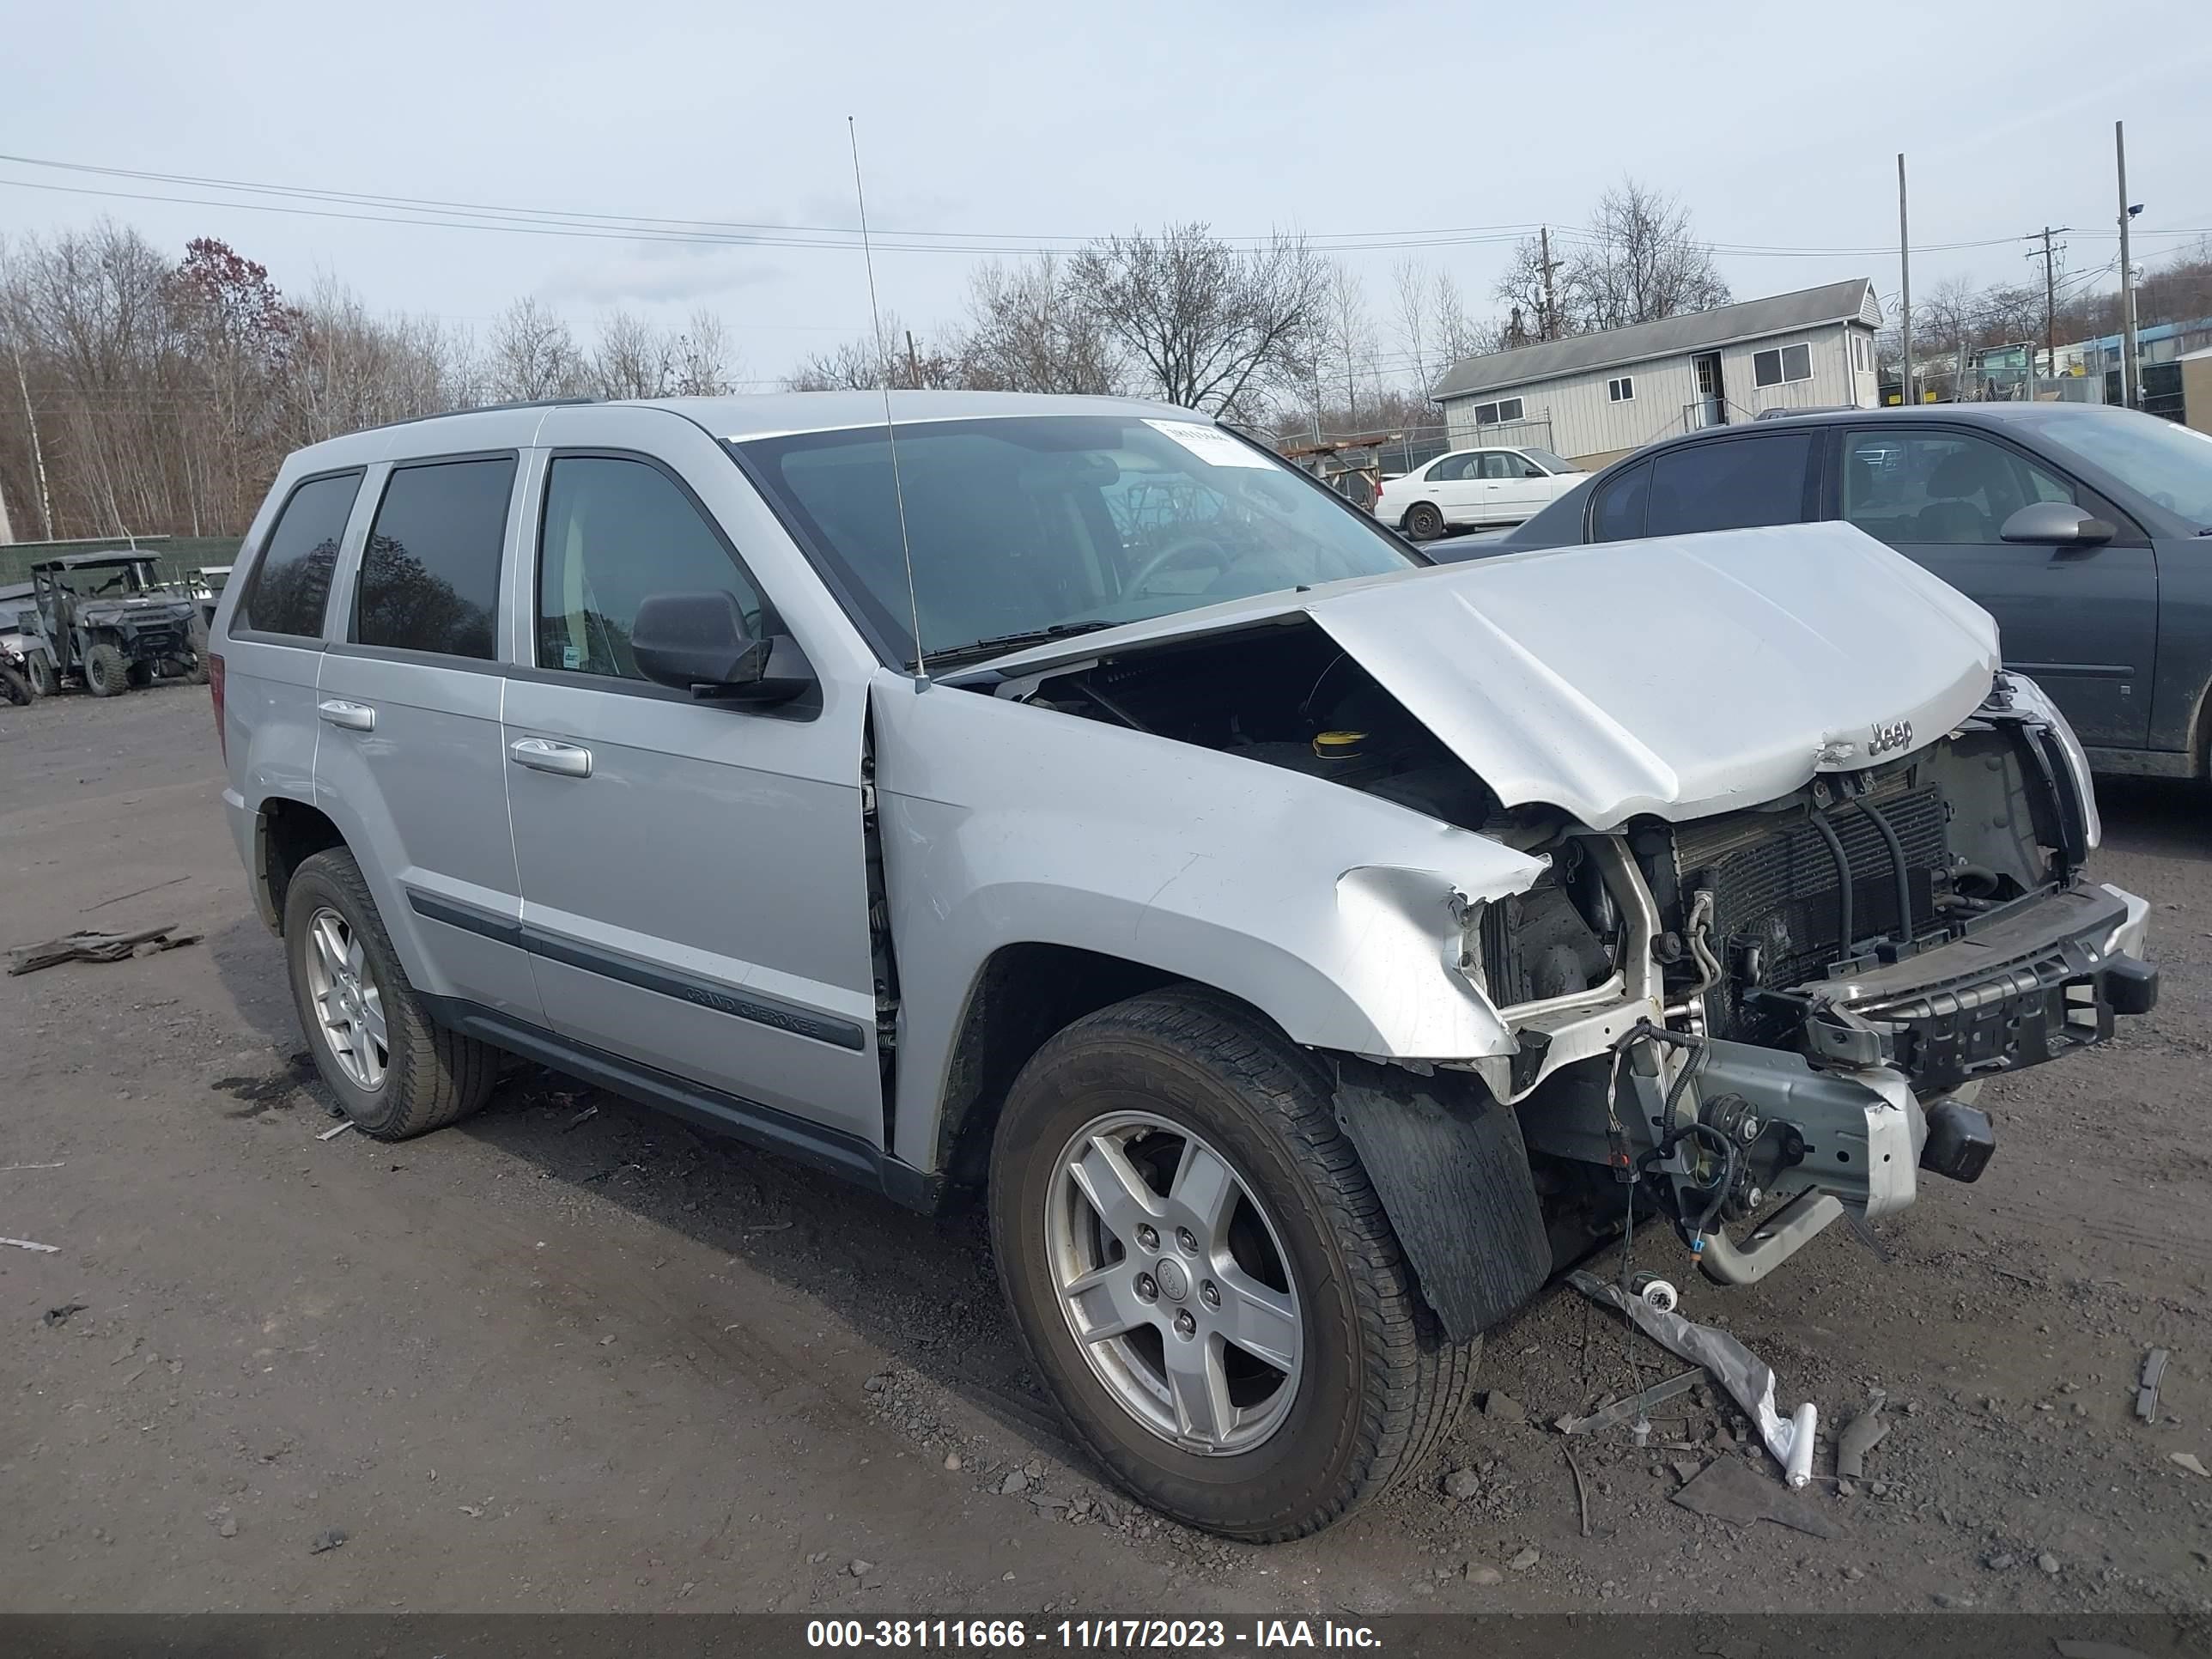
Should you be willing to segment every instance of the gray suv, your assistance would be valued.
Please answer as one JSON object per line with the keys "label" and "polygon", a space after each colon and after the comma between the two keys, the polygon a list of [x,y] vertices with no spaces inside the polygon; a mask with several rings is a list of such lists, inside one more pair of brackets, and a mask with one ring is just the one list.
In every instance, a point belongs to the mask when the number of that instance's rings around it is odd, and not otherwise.
{"label": "gray suv", "polygon": [[483,1103],[506,1054],[524,1055],[927,1209],[980,1189],[1015,1322],[1083,1442],[1131,1492],[1186,1522],[1258,1540],[1313,1531],[1421,1465],[1468,1393],[1479,1337],[1630,1222],[1644,1261],[1749,1283],[1842,1215],[1881,1218],[1914,1201],[1921,1170],[1971,1182],[1995,1147],[1982,1082],[2100,1041],[2154,997],[2141,900],[2082,877],[2098,825],[2081,746],[2032,681],[2001,672],[1990,618],[1933,577],[1848,526],[1787,527],[1439,568],[1306,477],[1202,416],[1128,401],[915,393],[841,394],[486,410],[349,435],[292,456],[251,530],[215,621],[213,680],[235,838],[324,1080],[364,1132],[395,1139],[448,1124]]}

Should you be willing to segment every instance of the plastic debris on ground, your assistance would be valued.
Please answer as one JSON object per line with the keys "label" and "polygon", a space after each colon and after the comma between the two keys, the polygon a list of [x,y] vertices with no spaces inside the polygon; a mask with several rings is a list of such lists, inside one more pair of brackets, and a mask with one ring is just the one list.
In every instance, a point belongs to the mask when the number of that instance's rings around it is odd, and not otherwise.
{"label": "plastic debris on ground", "polygon": [[1793,1489],[1808,1485],[1817,1433],[1817,1407],[1808,1401],[1785,1419],[1776,1407],[1776,1380],[1771,1369],[1733,1335],[1656,1308],[1588,1272],[1578,1270],[1568,1275],[1569,1282],[1589,1297],[1625,1312],[1645,1334],[1671,1352],[1703,1367],[1727,1390],[1753,1422],[1766,1449],[1783,1468],[1785,1480]]}

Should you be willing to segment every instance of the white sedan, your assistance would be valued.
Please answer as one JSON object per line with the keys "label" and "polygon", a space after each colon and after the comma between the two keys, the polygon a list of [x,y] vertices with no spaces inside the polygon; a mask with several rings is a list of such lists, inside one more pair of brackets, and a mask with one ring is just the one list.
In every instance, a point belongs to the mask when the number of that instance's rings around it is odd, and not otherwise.
{"label": "white sedan", "polygon": [[1543,449],[1528,447],[1486,447],[1452,452],[1382,484],[1375,504],[1376,517],[1419,541],[1438,536],[1453,527],[1519,524],[1586,477],[1575,465]]}

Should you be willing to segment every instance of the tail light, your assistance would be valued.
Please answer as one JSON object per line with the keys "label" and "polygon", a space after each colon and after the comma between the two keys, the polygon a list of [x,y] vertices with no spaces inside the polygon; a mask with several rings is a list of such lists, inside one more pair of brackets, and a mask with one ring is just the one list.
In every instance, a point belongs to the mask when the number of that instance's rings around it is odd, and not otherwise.
{"label": "tail light", "polygon": [[225,685],[226,665],[222,655],[210,653],[208,658],[209,684],[215,721],[218,734],[219,750],[227,766],[227,733],[225,718]]}

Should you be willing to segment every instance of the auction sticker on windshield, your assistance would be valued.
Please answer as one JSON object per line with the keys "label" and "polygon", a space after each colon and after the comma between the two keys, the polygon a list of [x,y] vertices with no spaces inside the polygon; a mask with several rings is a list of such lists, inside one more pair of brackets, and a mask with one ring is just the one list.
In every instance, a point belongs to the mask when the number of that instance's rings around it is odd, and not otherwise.
{"label": "auction sticker on windshield", "polygon": [[1145,424],[1157,430],[1211,465],[1269,468],[1273,463],[1265,456],[1217,427],[1205,423],[1147,418]]}

